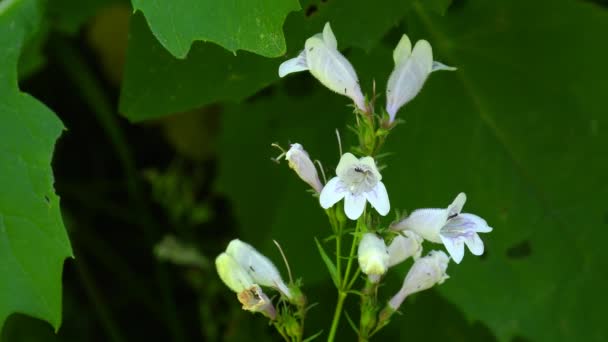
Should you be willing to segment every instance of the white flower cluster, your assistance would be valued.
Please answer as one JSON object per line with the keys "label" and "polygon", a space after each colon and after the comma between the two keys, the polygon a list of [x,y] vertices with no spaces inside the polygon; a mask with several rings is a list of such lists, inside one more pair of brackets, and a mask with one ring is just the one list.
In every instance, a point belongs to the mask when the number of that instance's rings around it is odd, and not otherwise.
{"label": "white flower cluster", "polygon": [[[458,264],[463,260],[466,245],[473,255],[481,255],[484,251],[484,245],[478,234],[492,231],[485,220],[478,216],[461,212],[467,197],[461,192],[447,208],[421,209],[415,210],[408,216],[390,225],[390,230],[383,230],[363,228],[357,232],[359,267],[372,284],[378,283],[390,268],[412,257],[414,262],[404,280],[401,290],[390,299],[388,306],[392,311],[397,310],[406,297],[414,293],[428,289],[449,279],[446,273],[450,258]],[[343,211],[349,220],[360,220],[365,227],[367,202],[380,216],[386,216],[391,208],[388,193],[373,156],[357,157],[350,153],[343,154],[335,170],[336,175],[324,184],[320,180],[316,167],[301,144],[295,143],[283,154],[291,167],[318,195],[321,207],[328,210],[344,198]],[[367,115],[374,106],[369,106],[362,93],[355,70],[337,48],[337,42],[328,22],[322,33],[309,38],[305,44],[305,48],[297,57],[282,63],[278,71],[281,77],[294,72],[308,70],[324,85],[333,91],[351,98],[360,112]],[[249,245],[235,239],[216,261],[220,277],[233,291],[237,292],[245,309],[265,312],[269,315],[268,300],[259,286],[274,287],[289,299],[290,293],[273,264]],[[408,37],[404,34],[393,53],[395,67],[388,80],[386,110],[389,125],[384,127],[392,128],[398,110],[417,95],[432,72],[439,70],[456,70],[433,60],[432,49],[428,41],[420,40],[413,47]],[[426,256],[422,256],[424,240],[434,243],[443,244],[450,257],[444,251],[431,250]],[[391,239],[388,246],[385,238]]]}

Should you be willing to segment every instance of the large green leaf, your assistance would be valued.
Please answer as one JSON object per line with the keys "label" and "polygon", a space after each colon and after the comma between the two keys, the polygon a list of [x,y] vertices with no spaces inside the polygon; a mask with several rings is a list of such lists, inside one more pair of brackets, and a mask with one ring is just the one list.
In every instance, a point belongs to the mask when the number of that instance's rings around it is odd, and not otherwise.
{"label": "large green leaf", "polygon": [[32,37],[40,19],[42,9],[40,4],[33,0],[7,0],[0,3],[0,92],[0,176],[0,268],[2,279],[0,286],[0,327],[11,313],[19,312],[49,321],[57,330],[61,322],[61,277],[64,259],[72,255],[70,244],[61,217],[58,196],[54,193],[51,163],[54,144],[64,128],[62,123],[50,110],[30,96],[19,91],[17,83],[17,63],[20,52],[28,38]]}
{"label": "large green leaf", "polygon": [[[417,7],[411,25],[412,31],[433,41],[437,56],[461,68],[449,82],[440,82],[435,78],[409,113],[405,111],[409,123],[405,140],[389,147],[408,146],[408,156],[423,163],[411,171],[420,190],[414,199],[406,192],[398,192],[393,198],[411,209],[417,206],[447,204],[458,191],[467,191],[471,202],[466,208],[488,218],[495,230],[489,237],[488,256],[484,261],[468,256],[461,267],[454,267],[452,284],[443,288],[445,295],[460,306],[471,319],[484,320],[502,341],[518,334],[536,341],[606,340],[607,330],[600,320],[601,308],[608,306],[607,296],[597,296],[608,284],[608,263],[601,253],[603,240],[607,238],[605,199],[608,195],[608,184],[604,180],[608,167],[608,133],[602,129],[608,122],[604,103],[608,88],[608,68],[597,68],[608,59],[608,46],[601,43],[608,32],[608,12],[590,3],[563,1],[545,4],[525,1],[469,2],[441,19]],[[386,177],[397,177],[403,169],[390,168]],[[403,180],[401,187],[411,189],[411,185]],[[472,26],[470,18],[479,18]]]}
{"label": "large green leaf", "polygon": [[[436,59],[459,68],[458,72],[433,74],[421,94],[398,115],[407,121],[391,135],[385,150],[396,153],[383,161],[389,166],[382,173],[394,208],[446,207],[459,191],[465,191],[470,199],[464,209],[486,218],[495,231],[484,236],[488,253],[480,259],[467,253],[461,265],[450,264],[450,280],[438,288],[472,320],[485,322],[502,342],[518,337],[536,341],[605,341],[608,331],[601,321],[602,309],[608,306],[603,290],[608,286],[608,263],[602,253],[602,242],[608,238],[606,217],[608,142],[605,96],[608,92],[608,69],[601,67],[608,58],[608,46],[602,43],[608,31],[608,13],[590,3],[566,1],[539,3],[509,0],[490,2],[472,0],[459,4],[443,17],[416,5],[407,17],[408,34],[415,39],[426,38],[433,44]],[[329,236],[329,228],[317,201],[301,190],[307,187],[286,166],[269,163],[269,142],[300,142],[331,171],[338,161],[333,130],[349,117],[346,100],[321,89],[310,92],[310,75],[301,75],[286,81],[285,87],[249,103],[231,106],[224,115],[220,188],[232,197],[243,235],[279,260],[271,251],[271,237],[280,240],[294,270],[309,285],[329,276],[322,270],[322,260],[307,257],[315,253],[313,236]],[[363,86],[367,91],[374,76],[381,92],[391,68],[391,46],[381,46],[366,55],[354,50],[349,56],[361,77]],[[440,321],[429,322],[429,330],[448,326]]]}
{"label": "large green leaf", "polygon": [[234,0],[213,1],[209,0],[176,0],[172,1],[152,0],[132,0],[134,9],[142,11],[146,17],[154,34],[163,46],[175,56],[183,59],[188,53],[193,42],[198,40],[214,42],[233,52],[244,50],[268,57],[276,57],[285,53],[285,41],[282,31],[282,27],[287,14],[300,8],[297,0],[250,0],[246,1]]}
{"label": "large green leaf", "polygon": [[[120,109],[130,120],[139,121],[189,109],[218,101],[240,101],[279,79],[277,71],[278,65],[286,59],[268,59],[249,53],[240,53],[236,56],[213,44],[194,44],[186,59],[182,60],[175,58],[162,47],[155,39],[141,16],[135,15],[131,28],[124,82],[121,92]],[[325,3],[316,1],[303,1],[304,11],[290,15],[285,24],[285,30],[288,41],[288,57],[294,57],[302,47],[306,38],[321,31],[325,22],[330,21],[341,49],[355,46],[368,50],[372,49],[391,27],[395,26],[408,10],[410,1],[394,0],[384,0],[376,1],[371,9],[369,1],[359,0],[333,0]],[[437,10],[441,1],[433,1],[428,5]]]}

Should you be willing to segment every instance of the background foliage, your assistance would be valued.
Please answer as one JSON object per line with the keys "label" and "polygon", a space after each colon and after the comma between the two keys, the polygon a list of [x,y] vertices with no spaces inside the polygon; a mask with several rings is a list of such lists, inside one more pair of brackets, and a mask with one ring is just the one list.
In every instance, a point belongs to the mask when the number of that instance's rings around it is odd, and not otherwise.
{"label": "background foliage", "polygon": [[[299,142],[331,172],[339,160],[334,130],[339,127],[346,142],[352,138],[344,127],[353,120],[345,98],[333,95],[305,73],[278,80],[278,64],[299,52],[305,39],[330,21],[341,48],[357,69],[364,90],[371,95],[373,81],[381,95],[392,67],[391,52],[402,33],[432,42],[435,59],[458,67],[458,72],[433,74],[421,94],[398,115],[406,121],[391,135],[386,150],[393,152],[382,174],[394,207],[406,210],[447,205],[458,192],[465,191],[470,199],[464,210],[482,215],[495,229],[486,239],[487,253],[480,259],[469,257],[448,269],[451,279],[434,291],[417,295],[402,310],[404,314],[377,339],[540,341],[604,341],[608,336],[600,316],[608,301],[602,294],[608,279],[608,263],[601,254],[607,223],[608,124],[605,95],[608,91],[608,46],[603,42],[608,31],[608,12],[601,2],[577,1],[384,0],[238,1],[143,1],[97,0],[86,3],[73,0],[0,0],[0,271],[0,318],[3,341],[141,340],[151,337],[177,341],[269,339],[275,337],[262,319],[241,311],[233,296],[218,280],[210,262],[227,241],[237,236],[254,244],[278,262],[271,238],[281,242],[296,274],[302,276],[309,299],[320,303],[310,316],[309,334],[326,328],[334,301],[329,278],[316,255],[313,238],[330,235],[323,212],[286,165],[272,164],[270,142]],[[382,292],[386,298],[400,285],[402,274],[395,274]],[[68,234],[77,257],[66,262],[61,291],[61,265],[71,253]],[[56,147],[52,164],[51,155],[64,124],[67,128]],[[344,341],[354,337],[343,321]]]}

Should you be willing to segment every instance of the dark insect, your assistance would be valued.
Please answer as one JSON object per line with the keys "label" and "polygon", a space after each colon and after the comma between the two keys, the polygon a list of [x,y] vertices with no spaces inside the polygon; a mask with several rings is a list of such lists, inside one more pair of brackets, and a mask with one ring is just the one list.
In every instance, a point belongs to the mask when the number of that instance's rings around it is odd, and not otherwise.
{"label": "dark insect", "polygon": [[358,167],[355,167],[355,172],[362,173],[366,172],[362,169],[363,168]]}

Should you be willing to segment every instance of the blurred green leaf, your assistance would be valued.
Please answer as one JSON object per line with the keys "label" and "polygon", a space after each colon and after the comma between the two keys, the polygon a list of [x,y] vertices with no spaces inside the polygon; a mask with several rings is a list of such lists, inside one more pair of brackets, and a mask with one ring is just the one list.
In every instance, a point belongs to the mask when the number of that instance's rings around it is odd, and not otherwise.
{"label": "blurred green leaf", "polygon": [[124,82],[121,92],[120,111],[132,121],[140,121],[190,109],[211,103],[222,101],[238,102],[250,96],[264,87],[278,80],[278,65],[287,58],[295,56],[303,47],[305,39],[321,31],[325,22],[330,21],[338,40],[339,47],[343,49],[354,46],[368,50],[372,49],[385,34],[401,20],[410,7],[410,1],[394,0],[382,0],[372,3],[362,0],[334,0],[325,2],[311,1],[302,1],[304,11],[290,15],[285,24],[285,30],[288,43],[288,55],[283,59],[269,59],[246,52],[240,53],[236,56],[214,44],[195,43],[185,60],[177,59],[165,50],[155,39],[141,16],[136,14],[132,21]]}
{"label": "blurred green leaf", "polygon": [[178,58],[185,58],[191,46],[194,41],[208,41],[216,43],[234,53],[238,50],[244,50],[268,57],[275,57],[285,53],[285,41],[282,31],[282,27],[287,14],[300,8],[297,0],[250,0],[246,1],[232,0],[217,1],[203,0],[179,0],[173,1],[149,0],[132,0],[134,9],[143,12],[154,34],[158,40],[170,53]]}
{"label": "blurred green leaf", "polygon": [[[414,39],[427,38],[434,47],[435,59],[460,68],[456,73],[433,73],[420,95],[397,114],[407,122],[394,129],[384,151],[396,153],[381,161],[389,166],[382,173],[394,209],[448,206],[459,191],[467,192],[469,200],[464,210],[485,217],[495,231],[484,236],[488,253],[479,259],[467,252],[462,265],[451,264],[448,272],[452,277],[438,290],[464,312],[469,320],[485,322],[502,342],[516,337],[537,341],[603,341],[608,334],[601,320],[603,309],[608,306],[608,299],[601,294],[608,285],[608,262],[602,253],[606,238],[608,183],[604,180],[608,170],[608,141],[605,96],[608,92],[608,69],[601,67],[608,58],[608,46],[602,43],[608,30],[608,12],[585,2],[469,1],[460,3],[442,17],[421,6],[414,6],[407,18],[408,35]],[[314,158],[322,159],[330,177],[338,159],[333,130],[351,116],[341,100],[324,89],[311,90],[309,74],[287,79],[283,87],[245,104],[230,106],[224,113],[220,188],[231,196],[241,225],[241,235],[269,249],[271,238],[280,240],[297,276],[303,276],[305,284],[312,285],[324,277],[317,264],[303,257],[316,252],[311,237],[329,235],[331,230],[316,201],[300,190],[306,187],[287,167],[270,164],[270,142],[300,142]],[[378,91],[382,92],[392,66],[391,53],[397,41],[388,46],[377,46],[368,56],[354,50],[348,56],[359,73],[362,85],[369,94],[371,78],[377,79]],[[441,322],[428,322],[430,328],[441,327]],[[381,296],[387,300],[392,293],[382,292]],[[425,245],[426,250],[440,246]]]}
{"label": "blurred green leaf", "polygon": [[567,1],[531,2],[522,1],[468,1],[442,18],[417,7],[409,24],[416,37],[429,39],[435,48],[436,59],[458,67],[460,71],[449,75],[435,75],[419,97],[399,115],[408,121],[400,130],[403,137],[391,140],[387,150],[403,153],[407,145],[407,161],[397,164],[399,157],[387,160],[386,180],[393,179],[392,187],[408,191],[392,191],[393,204],[410,209],[426,206],[447,206],[459,191],[466,191],[470,198],[464,210],[482,215],[496,229],[486,237],[489,252],[482,260],[467,254],[463,263],[450,269],[451,279],[441,290],[449,299],[462,308],[469,318],[484,321],[503,342],[517,335],[536,341],[604,341],[608,332],[600,320],[602,309],[608,306],[608,298],[596,295],[608,286],[608,263],[602,253],[602,241],[607,238],[606,201],[608,186],[604,179],[608,168],[608,138],[605,96],[608,92],[608,68],[597,68],[608,60],[608,45],[601,43],[608,32],[608,12],[588,3]]}
{"label": "blurred green leaf", "polygon": [[102,8],[120,2],[128,2],[125,0],[89,0],[85,1],[77,0],[53,0],[51,6],[49,6],[46,14],[52,24],[52,27],[57,30],[72,35],[77,34],[81,27]]}
{"label": "blurred green leaf", "polygon": [[35,32],[42,13],[42,4],[33,0],[11,0],[0,3],[0,76],[0,136],[2,140],[0,158],[0,235],[0,268],[3,278],[0,284],[0,328],[9,315],[16,312],[27,314],[50,322],[56,330],[61,322],[61,277],[64,259],[72,254],[70,244],[61,217],[58,196],[54,193],[51,160],[55,142],[63,130],[63,125],[50,110],[30,96],[19,91],[17,83],[17,65],[20,52],[26,42]]}

